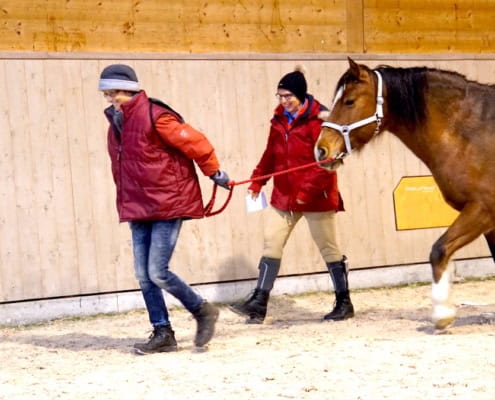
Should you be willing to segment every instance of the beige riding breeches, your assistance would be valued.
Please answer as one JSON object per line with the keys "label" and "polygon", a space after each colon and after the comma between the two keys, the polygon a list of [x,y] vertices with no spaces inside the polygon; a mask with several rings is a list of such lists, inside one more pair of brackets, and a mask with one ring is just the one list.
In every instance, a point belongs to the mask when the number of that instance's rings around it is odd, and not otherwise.
{"label": "beige riding breeches", "polygon": [[316,212],[285,212],[272,207],[265,209],[264,241],[263,256],[278,259],[282,258],[283,250],[286,243],[297,222],[304,216],[308,224],[311,235],[326,263],[331,262],[340,261],[343,257],[337,244],[336,238],[335,217],[336,211]]}

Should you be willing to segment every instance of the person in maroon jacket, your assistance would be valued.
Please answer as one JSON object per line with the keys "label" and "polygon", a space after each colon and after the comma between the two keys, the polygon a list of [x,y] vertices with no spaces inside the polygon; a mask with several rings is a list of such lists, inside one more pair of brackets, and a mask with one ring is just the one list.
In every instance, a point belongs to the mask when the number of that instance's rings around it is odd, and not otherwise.
{"label": "person in maroon jacket", "polygon": [[169,270],[169,265],[178,237],[183,219],[201,218],[205,215],[200,188],[193,161],[197,164],[204,175],[208,176],[217,184],[229,190],[229,176],[221,170],[213,147],[204,135],[183,121],[182,117],[164,104],[152,101],[140,87],[135,71],[127,65],[115,64],[106,67],[100,75],[99,89],[111,105],[104,111],[109,123],[107,140],[112,172],[116,188],[116,204],[120,221],[129,223],[132,236],[135,274],[140,286],[153,330],[148,342],[134,344],[135,351],[142,354],[177,350],[177,344],[163,296],[162,288],[178,299],[197,321],[197,326],[194,345],[201,348],[211,340],[219,313],[218,309],[206,301],[178,276]]}
{"label": "person in maroon jacket", "polygon": [[[264,249],[259,264],[259,274],[256,287],[246,301],[228,306],[233,311],[247,317],[246,323],[262,323],[266,315],[269,295],[279,271],[284,247],[297,222],[304,216],[307,222],[312,236],[326,264],[334,286],[336,298],[333,310],[324,316],[324,320],[343,320],[354,316],[354,309],[350,298],[347,275],[347,259],[340,251],[336,241],[335,220],[336,211],[343,211],[343,203],[338,189],[336,173],[314,166],[274,177],[270,206],[267,212],[264,235]],[[313,96],[307,93],[307,84],[301,67],[296,67],[296,70],[285,75],[279,82],[276,95],[280,103],[275,110],[271,123],[267,146],[250,178],[254,178],[314,162],[314,145],[319,135],[322,121],[317,115],[325,109]],[[255,199],[269,178],[252,182],[248,190],[251,196]]]}

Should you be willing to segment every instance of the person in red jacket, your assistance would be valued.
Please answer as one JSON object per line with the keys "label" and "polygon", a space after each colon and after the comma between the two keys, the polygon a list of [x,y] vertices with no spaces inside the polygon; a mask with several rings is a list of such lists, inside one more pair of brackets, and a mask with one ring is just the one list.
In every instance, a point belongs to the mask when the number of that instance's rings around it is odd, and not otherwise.
{"label": "person in red jacket", "polygon": [[[262,323],[266,315],[269,295],[279,271],[284,247],[297,222],[304,216],[307,222],[312,236],[326,264],[334,286],[336,298],[333,310],[324,316],[324,320],[343,320],[354,316],[354,309],[350,298],[347,275],[347,259],[340,251],[336,241],[335,218],[336,211],[343,211],[343,203],[338,189],[336,173],[316,166],[274,176],[270,207],[267,211],[264,235],[264,248],[259,264],[259,274],[256,287],[246,301],[228,306],[233,311],[247,317],[246,323]],[[279,82],[276,95],[280,103],[275,110],[272,120],[267,145],[261,159],[251,175],[254,178],[314,162],[314,146],[320,132],[322,120],[317,115],[326,108],[307,92],[307,86],[302,67],[296,67],[296,70],[285,75]],[[269,178],[254,181],[247,190],[255,200]]]}
{"label": "person in red jacket", "polygon": [[207,302],[186,283],[168,268],[178,237],[184,219],[201,218],[205,215],[198,178],[194,166],[194,161],[204,175],[208,176],[217,184],[229,190],[229,176],[221,170],[213,147],[204,134],[185,123],[180,115],[162,103],[150,100],[140,86],[135,72],[131,67],[121,64],[112,64],[102,70],[99,81],[99,88],[110,105],[104,112],[109,122],[107,141],[112,173],[116,187],[116,203],[120,222],[128,222],[131,230],[135,272],[146,306],[153,331],[148,341],[134,344],[134,350],[140,354],[173,351],[178,348],[163,295],[162,288],[178,299],[197,321],[194,345],[201,348],[212,339],[219,312],[215,306]]}

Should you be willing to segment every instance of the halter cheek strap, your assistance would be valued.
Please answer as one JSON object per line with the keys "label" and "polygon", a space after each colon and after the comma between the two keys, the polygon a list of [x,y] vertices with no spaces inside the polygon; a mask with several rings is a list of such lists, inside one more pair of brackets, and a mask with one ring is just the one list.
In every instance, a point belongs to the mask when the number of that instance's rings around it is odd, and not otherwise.
{"label": "halter cheek strap", "polygon": [[352,130],[371,123],[376,122],[377,126],[375,132],[376,135],[379,131],[379,130],[383,116],[383,102],[384,102],[382,93],[383,91],[383,86],[381,74],[377,70],[373,71],[377,76],[378,80],[377,90],[376,107],[375,114],[367,118],[358,121],[348,125],[342,125],[331,122],[323,122],[321,126],[331,128],[336,130],[340,132],[344,139],[345,144],[346,148],[346,153],[342,153],[337,156],[337,158],[342,158],[346,156],[351,154],[352,150],[350,139],[349,135]]}

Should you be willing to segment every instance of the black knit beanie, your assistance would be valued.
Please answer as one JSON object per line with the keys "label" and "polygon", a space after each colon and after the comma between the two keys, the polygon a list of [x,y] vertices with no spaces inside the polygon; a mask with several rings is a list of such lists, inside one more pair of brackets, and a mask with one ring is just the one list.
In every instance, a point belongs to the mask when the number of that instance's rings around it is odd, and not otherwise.
{"label": "black knit beanie", "polygon": [[298,69],[292,72],[285,75],[280,81],[277,88],[287,90],[291,92],[298,98],[301,103],[305,102],[307,91],[307,84],[303,72]]}
{"label": "black knit beanie", "polygon": [[134,70],[127,65],[121,64],[113,64],[106,67],[101,73],[98,88],[100,91],[109,90],[122,90],[126,91],[137,92],[140,90],[137,76]]}

